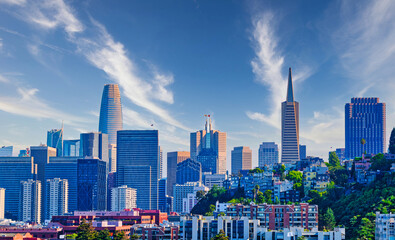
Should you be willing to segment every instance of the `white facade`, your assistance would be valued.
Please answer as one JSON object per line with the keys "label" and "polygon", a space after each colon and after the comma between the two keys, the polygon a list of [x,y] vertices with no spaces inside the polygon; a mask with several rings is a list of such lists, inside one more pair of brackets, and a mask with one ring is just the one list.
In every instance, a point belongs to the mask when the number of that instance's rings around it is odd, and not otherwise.
{"label": "white facade", "polygon": [[110,166],[109,168],[110,172],[115,172],[117,171],[117,167],[116,162],[117,164],[117,158],[116,154],[117,150],[117,145],[115,144],[109,144],[109,160]]}
{"label": "white facade", "polygon": [[263,142],[260,146],[258,154],[259,161],[258,164],[261,168],[265,166],[265,165],[270,166],[279,162],[279,151],[278,146],[276,143],[272,142]]}
{"label": "white facade", "polygon": [[48,179],[46,183],[46,219],[49,220],[54,216],[58,216],[63,215],[68,212],[68,181],[69,180],[65,179],[53,178],[55,179]]}
{"label": "white facade", "polygon": [[324,240],[341,240],[345,239],[345,228],[335,228],[334,231],[327,231],[329,232],[320,231],[316,228],[310,229],[312,230],[307,231],[303,228],[298,227],[296,228],[293,227],[289,228],[285,228],[281,230],[270,230],[266,228],[257,228],[257,235],[256,240],[287,240],[298,239],[303,236],[305,239]]}
{"label": "white facade", "polygon": [[186,198],[183,198],[183,213],[190,213],[193,208],[197,203],[198,201],[196,197],[196,193],[188,193]]}
{"label": "white facade", "polygon": [[395,214],[391,213],[392,214],[380,214],[380,212],[376,212],[376,222],[375,239],[378,240],[390,240],[395,239]]}
{"label": "white facade", "polygon": [[214,211],[218,212],[222,212],[226,213],[228,205],[229,206],[233,204],[231,203],[219,203],[219,201],[217,201],[216,204],[216,210]]}
{"label": "white facade", "polygon": [[137,206],[137,190],[133,188],[130,188],[125,185],[123,186],[117,187],[112,189],[111,196],[111,210],[114,211],[122,211],[125,209],[129,209],[136,208]]}
{"label": "white facade", "polygon": [[5,211],[4,212],[5,206],[5,190],[4,188],[0,188],[0,219],[4,219],[4,215]]}
{"label": "white facade", "polygon": [[41,181],[35,181],[31,179],[25,181],[21,181],[21,186],[19,206],[19,220],[26,222],[30,222],[41,223]]}
{"label": "white facade", "polygon": [[180,213],[183,212],[183,208],[184,198],[188,198],[188,194],[195,194],[195,198],[196,196],[196,192],[199,191],[203,191],[207,192],[209,189],[203,185],[199,182],[188,182],[182,185],[178,184],[174,185],[174,200],[173,211]]}

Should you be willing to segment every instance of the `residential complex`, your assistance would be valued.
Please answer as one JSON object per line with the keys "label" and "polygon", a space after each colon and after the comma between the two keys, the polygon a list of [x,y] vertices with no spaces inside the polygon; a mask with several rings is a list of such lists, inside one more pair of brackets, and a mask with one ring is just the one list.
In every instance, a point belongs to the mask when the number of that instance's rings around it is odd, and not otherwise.
{"label": "residential complex", "polygon": [[111,201],[111,211],[122,211],[126,209],[130,209],[137,208],[137,193],[136,189],[130,188],[125,185],[118,187],[112,188]]}
{"label": "residential complex", "polygon": [[45,213],[45,220],[51,220],[52,216],[61,215],[68,213],[69,194],[68,193],[68,179],[53,178],[55,179],[50,179],[46,180],[46,184]]}
{"label": "residential complex", "polygon": [[381,212],[376,212],[376,219],[375,224],[376,222],[375,231],[375,239],[378,240],[390,240],[395,239],[395,215],[394,213],[384,214],[379,213]]}

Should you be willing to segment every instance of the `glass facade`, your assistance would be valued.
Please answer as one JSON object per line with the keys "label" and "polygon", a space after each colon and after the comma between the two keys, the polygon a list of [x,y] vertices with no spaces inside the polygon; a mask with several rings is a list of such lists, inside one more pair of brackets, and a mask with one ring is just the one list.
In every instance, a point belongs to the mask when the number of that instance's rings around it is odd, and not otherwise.
{"label": "glass facade", "polygon": [[63,150],[62,152],[63,146],[63,128],[61,129],[53,129],[47,132],[47,146],[54,148],[56,148],[57,152],[57,156],[63,156]]}
{"label": "glass facade", "polygon": [[13,151],[13,146],[2,146],[4,147],[0,147],[0,157],[12,157]]}
{"label": "glass facade", "polygon": [[126,185],[129,187],[137,189],[137,204],[139,208],[148,209],[158,209],[158,183],[160,172],[160,168],[159,135],[157,130],[123,130],[118,131],[117,140],[117,158],[118,186]]}
{"label": "glass facade", "polygon": [[86,157],[97,158],[103,161],[107,164],[107,174],[109,171],[109,158],[108,139],[108,135],[102,133],[92,132],[90,133],[81,133],[80,136],[80,156],[82,157]]}
{"label": "glass facade", "polygon": [[279,163],[279,154],[278,145],[274,142],[263,142],[260,146],[258,155],[259,163],[258,167],[262,168],[266,165],[269,166],[274,164]]}
{"label": "glass facade", "polygon": [[201,181],[201,176],[202,172],[201,168],[202,168],[200,163],[191,159],[187,159],[187,160],[181,162],[177,164],[176,179],[176,183],[179,184],[183,184],[189,182],[194,182]]}
{"label": "glass facade", "polygon": [[73,140],[64,140],[63,143],[63,156],[66,157],[73,157],[80,156],[80,139],[77,139]]}
{"label": "glass facade", "polygon": [[77,173],[78,205],[78,210],[83,211],[106,210],[107,203],[106,200],[106,164],[103,160],[97,159],[78,159]]}

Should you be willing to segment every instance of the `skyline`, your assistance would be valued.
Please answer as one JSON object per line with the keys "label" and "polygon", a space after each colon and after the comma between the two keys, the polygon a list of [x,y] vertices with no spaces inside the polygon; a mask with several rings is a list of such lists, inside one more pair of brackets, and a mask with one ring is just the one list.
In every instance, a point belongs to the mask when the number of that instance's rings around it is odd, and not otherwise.
{"label": "skyline", "polygon": [[[253,1],[209,4],[202,2],[181,2],[176,10],[159,1],[154,7],[148,3],[130,2],[126,5],[114,4],[111,9],[103,2],[97,4],[57,1],[53,4],[40,4],[25,1],[0,0],[0,99],[0,131],[4,137],[0,140],[0,145],[14,145],[14,151],[45,142],[47,130],[60,127],[61,121],[65,122],[64,139],[78,138],[80,132],[96,131],[99,123],[98,116],[103,85],[109,83],[120,84],[125,129],[150,129],[151,124],[160,131],[160,144],[166,152],[189,149],[189,133],[203,128],[204,114],[213,115],[213,128],[228,133],[227,162],[229,171],[231,151],[235,146],[249,146],[253,153],[253,166],[257,165],[258,147],[263,142],[277,142],[281,150],[280,103],[285,100],[287,69],[292,66],[294,72],[294,93],[300,105],[300,143],[307,146],[307,154],[327,158],[328,152],[344,145],[344,106],[353,97],[379,97],[381,102],[387,103],[387,145],[395,117],[395,107],[391,91],[393,71],[395,32],[389,25],[395,20],[392,13],[395,7],[393,2],[370,3],[366,1],[358,4],[336,2],[314,3],[311,7],[306,3],[258,3]],[[220,8],[223,12],[220,19],[216,13]]]}

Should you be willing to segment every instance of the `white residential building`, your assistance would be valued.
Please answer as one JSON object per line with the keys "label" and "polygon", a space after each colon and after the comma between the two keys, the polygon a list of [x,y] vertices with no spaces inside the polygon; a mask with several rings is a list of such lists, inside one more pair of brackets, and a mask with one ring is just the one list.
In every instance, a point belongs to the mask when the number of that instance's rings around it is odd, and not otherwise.
{"label": "white residential building", "polygon": [[378,240],[391,240],[395,239],[395,215],[394,213],[388,214],[380,214],[380,212],[376,212],[376,222],[375,239]]}
{"label": "white residential building", "polygon": [[41,181],[35,181],[31,179],[25,181],[21,181],[20,197],[19,206],[19,220],[26,222],[30,222],[41,223]]}
{"label": "white residential building", "polygon": [[117,187],[112,189],[111,196],[111,210],[114,211],[122,211],[125,209],[129,209],[136,208],[137,206],[137,190],[133,188],[130,188],[125,185],[123,186]]}
{"label": "white residential building", "polygon": [[210,190],[199,182],[188,182],[182,185],[178,184],[174,185],[173,189],[174,193],[174,200],[173,211],[180,213],[184,212],[183,211],[183,208],[184,198],[188,198],[188,194],[195,194],[196,197],[196,192],[200,191],[204,191],[206,192]]}
{"label": "white residential building", "polygon": [[5,207],[5,190],[4,188],[0,188],[0,219],[4,219]]}
{"label": "white residential building", "polygon": [[46,216],[46,220],[51,220],[52,216],[58,216],[63,215],[68,212],[68,180],[66,179],[55,178],[53,179],[48,179],[46,183],[46,210],[45,208]]}
{"label": "white residential building", "polygon": [[225,174],[219,174],[203,173],[203,184],[210,189],[215,185],[216,185],[219,187],[223,187],[223,182],[227,179],[227,175]]}

